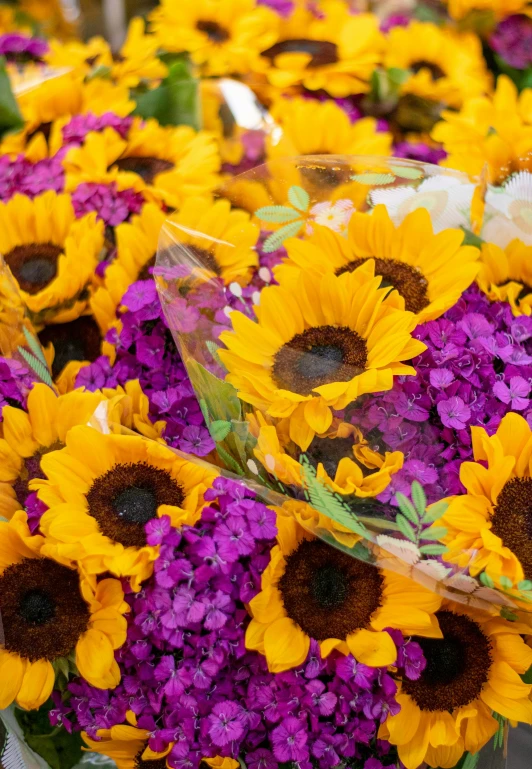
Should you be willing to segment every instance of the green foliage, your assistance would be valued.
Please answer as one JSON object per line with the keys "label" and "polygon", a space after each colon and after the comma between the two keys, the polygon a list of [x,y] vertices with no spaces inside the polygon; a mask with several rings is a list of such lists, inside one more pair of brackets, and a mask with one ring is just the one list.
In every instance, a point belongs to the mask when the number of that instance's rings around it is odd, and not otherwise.
{"label": "green foliage", "polygon": [[262,250],[266,253],[270,253],[280,248],[285,240],[298,234],[304,223],[303,215],[307,210],[310,203],[310,198],[308,193],[301,187],[294,185],[288,190],[288,196],[289,202],[295,207],[277,205],[261,207],[255,212],[255,216],[261,220],[272,223],[285,223],[283,227],[269,235],[264,242]]}
{"label": "green foliage", "polygon": [[78,763],[82,756],[82,740],[79,733],[70,734],[62,727],[52,728],[49,721],[48,714],[53,707],[52,701],[48,700],[39,710],[26,712],[18,709],[15,712],[16,718],[24,733],[24,738],[28,745],[32,749],[45,760],[51,769],[70,769]]}
{"label": "green foliage", "polygon": [[404,166],[394,165],[390,166],[391,170],[398,176],[402,178],[415,180],[420,178],[424,175],[421,169]]}
{"label": "green foliage", "polygon": [[169,68],[167,76],[157,88],[149,90],[139,88],[131,93],[136,102],[136,108],[133,114],[146,118],[156,118],[161,125],[189,125],[196,129],[200,128],[200,115],[199,86],[198,82],[192,75],[189,60],[183,55],[168,57],[167,63]]}
{"label": "green foliage", "polygon": [[298,220],[285,225],[275,232],[269,235],[264,242],[262,249],[265,253],[270,253],[280,248],[285,240],[298,234],[298,233],[303,225],[303,220]]}
{"label": "green foliage", "polygon": [[6,133],[18,130],[23,127],[24,122],[10,84],[5,65],[5,59],[0,56],[0,137]]}
{"label": "green foliage", "polygon": [[351,176],[352,180],[358,183],[366,185],[387,185],[393,183],[395,180],[395,176],[390,173],[365,173],[363,174],[358,174]]}
{"label": "green foliage", "polygon": [[24,348],[19,346],[18,349],[19,353],[24,359],[28,365],[41,380],[43,382],[47,384],[51,387],[53,387],[53,382],[49,371],[45,363],[44,364]]}
{"label": "green foliage", "polygon": [[411,502],[406,496],[399,492],[395,496],[400,511],[396,517],[396,523],[401,533],[410,541],[417,545],[421,553],[428,555],[440,555],[447,550],[446,546],[438,542],[448,533],[444,527],[428,526],[441,517],[447,508],[447,504],[443,502],[437,503],[426,510],[426,496],[422,487],[418,482],[414,481],[411,487]]}
{"label": "green foliage", "polygon": [[210,423],[209,428],[210,433],[213,439],[217,442],[223,441],[231,431],[232,427],[232,423],[224,420],[215,420]]}
{"label": "green foliage", "polygon": [[288,198],[291,204],[297,209],[303,212],[307,211],[310,203],[310,196],[306,190],[296,185],[294,185],[289,189],[288,194]]}
{"label": "green foliage", "polygon": [[300,217],[300,214],[291,207],[278,205],[272,206],[265,206],[258,209],[255,213],[256,217],[263,221],[275,223],[281,223],[290,222]]}

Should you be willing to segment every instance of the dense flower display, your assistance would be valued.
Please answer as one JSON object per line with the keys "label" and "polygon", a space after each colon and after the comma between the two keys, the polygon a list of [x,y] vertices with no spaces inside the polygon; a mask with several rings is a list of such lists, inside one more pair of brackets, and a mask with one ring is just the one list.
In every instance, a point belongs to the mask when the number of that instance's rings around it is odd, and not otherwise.
{"label": "dense flower display", "polygon": [[35,750],[48,765],[74,769],[83,749],[108,757],[123,769],[482,769],[482,750],[501,757],[510,725],[532,722],[532,545],[531,530],[532,374],[532,119],[529,12],[523,0],[450,0],[448,4],[385,3],[362,11],[345,0],[163,0],[144,18],[134,18],[118,51],[100,36],[81,42],[61,3],[25,0],[0,6],[0,694],[0,738],[9,712],[24,751]]}

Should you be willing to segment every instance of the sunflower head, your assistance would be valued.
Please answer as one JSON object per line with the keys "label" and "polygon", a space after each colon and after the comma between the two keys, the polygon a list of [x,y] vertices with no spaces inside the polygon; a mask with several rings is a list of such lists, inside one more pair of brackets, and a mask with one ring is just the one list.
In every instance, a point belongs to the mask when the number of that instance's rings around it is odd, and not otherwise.
{"label": "sunflower head", "polygon": [[311,638],[319,642],[322,656],[327,656],[334,648],[346,654],[350,652],[362,663],[372,666],[386,666],[395,662],[397,652],[391,637],[383,628],[397,628],[409,633],[417,626],[421,635],[439,638],[441,634],[433,615],[442,602],[437,596],[404,578],[380,570],[316,538],[293,518],[281,513],[278,517],[278,543],[272,550],[270,563],[263,574],[261,591],[250,603],[249,608],[252,618],[246,633],[246,646],[265,655],[270,672],[279,672],[301,665],[307,657]]}
{"label": "sunflower head", "polygon": [[327,432],[332,422],[334,409],[342,409],[362,394],[392,389],[394,374],[415,374],[413,367],[403,364],[424,350],[426,345],[411,337],[415,315],[398,308],[399,297],[397,292],[379,288],[380,279],[360,271],[341,275],[302,273],[298,285],[268,287],[262,291],[260,305],[256,309],[258,321],[254,322],[238,311],[231,313],[233,330],[221,333],[220,338],[228,349],[218,352],[228,371],[227,380],[235,386],[241,399],[275,417],[290,418],[289,436],[303,451],[307,449],[315,435]]}
{"label": "sunflower head", "polygon": [[347,239],[326,227],[316,226],[314,234],[306,240],[290,239],[285,242],[288,258],[273,271],[280,282],[296,283],[303,271],[318,275],[342,275],[346,273],[361,272],[367,273],[368,281],[377,275],[381,276],[381,288],[393,287],[400,297],[398,306],[416,314],[418,324],[437,318],[457,302],[461,294],[473,281],[479,270],[479,250],[473,246],[461,246],[464,236],[461,230],[447,229],[434,234],[429,212],[422,207],[409,213],[398,227],[393,223],[384,205],[377,205],[371,213],[353,213],[349,221]]}
{"label": "sunflower head", "polygon": [[504,250],[493,244],[486,243],[482,245],[481,267],[477,281],[483,292],[493,301],[508,301],[515,316],[532,314],[532,247],[524,244],[519,240],[513,240]]}
{"label": "sunflower head", "polygon": [[46,322],[61,322],[77,318],[87,306],[88,291],[103,243],[103,223],[96,220],[96,213],[76,219],[70,196],[49,191],[32,199],[17,194],[6,203],[0,203],[0,250],[17,283],[23,299],[36,326]]}
{"label": "sunflower head", "polygon": [[[133,589],[139,589],[140,583],[151,575],[160,548],[147,544],[145,525],[160,516],[168,515],[173,526],[196,523],[204,506],[203,495],[215,477],[213,473],[178,457],[165,446],[136,436],[115,434],[105,435],[90,427],[75,427],[68,433],[65,448],[45,455],[40,463],[47,480],[34,480],[30,485],[50,508],[41,519],[41,530],[48,536],[46,548],[58,558],[68,557],[81,562],[89,574],[100,574],[108,571],[117,576],[130,578]],[[67,466],[71,483],[64,482]]]}
{"label": "sunflower head", "polygon": [[300,98],[289,99],[281,98],[272,108],[271,113],[283,129],[280,137],[269,136],[266,143],[268,157],[273,158],[328,154],[341,155],[390,155],[392,136],[387,131],[377,132],[377,121],[373,118],[363,118],[352,124],[346,112],[333,101],[321,102]]}
{"label": "sunflower head", "polygon": [[119,580],[106,579],[98,583],[84,579],[69,561],[60,562],[43,554],[44,539],[40,536],[31,536],[27,523],[26,514],[20,511],[15,514],[9,523],[0,523],[0,536],[2,540],[2,555],[0,559],[0,611],[3,619],[4,641],[0,651],[0,668],[3,684],[0,699],[1,708],[8,707],[14,700],[25,709],[37,708],[50,696],[55,678],[53,662],[75,650],[77,666],[81,675],[92,685],[103,689],[115,687],[121,678],[113,652],[124,643],[126,636],[126,621],[123,615],[128,609]]}
{"label": "sunflower head", "polygon": [[516,590],[516,598],[519,598],[518,588],[520,581],[532,579],[532,479],[530,469],[530,459],[532,455],[532,432],[526,420],[520,414],[509,412],[502,420],[495,434],[490,437],[482,427],[471,427],[474,462],[464,462],[460,469],[460,479],[466,490],[465,494],[452,497],[447,510],[441,520],[441,525],[447,528],[447,536],[443,539],[449,548],[444,557],[449,562],[468,567],[473,577],[483,571],[500,588],[510,583]]}
{"label": "sunflower head", "polygon": [[488,615],[446,601],[436,615],[442,635],[441,639],[413,637],[421,645],[427,664],[418,680],[404,680],[396,701],[402,706],[398,715],[389,716],[379,736],[398,746],[399,757],[407,769],[416,769],[425,761],[430,767],[454,767],[465,751],[476,754],[498,730],[499,722],[492,716],[493,711],[513,721],[532,722],[531,685],[523,683],[521,676],[532,663],[532,652],[520,636],[524,626],[501,619],[492,619]]}
{"label": "sunflower head", "polygon": [[163,0],[151,16],[151,27],[160,47],[168,51],[189,52],[193,63],[199,66],[202,74],[208,76],[225,76],[233,74],[247,74],[262,52],[277,40],[279,18],[270,8],[258,6],[253,0],[228,0],[222,4],[214,0],[200,0],[194,3],[176,3],[171,0]]}

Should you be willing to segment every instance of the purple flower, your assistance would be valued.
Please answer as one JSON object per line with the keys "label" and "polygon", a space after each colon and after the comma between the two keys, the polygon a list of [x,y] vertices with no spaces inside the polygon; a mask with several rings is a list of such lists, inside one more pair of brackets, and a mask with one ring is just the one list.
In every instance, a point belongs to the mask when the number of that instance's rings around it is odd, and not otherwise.
{"label": "purple flower", "polygon": [[143,308],[157,300],[157,292],[153,280],[142,280],[131,284],[122,299],[122,303],[130,310],[134,312]]}
{"label": "purple flower", "polygon": [[131,215],[140,213],[144,202],[143,196],[132,189],[119,190],[114,181],[108,185],[91,182],[80,184],[72,194],[72,202],[75,212],[78,217],[96,210],[99,219],[103,220],[106,225],[115,226],[129,219]]}
{"label": "purple flower", "polygon": [[146,543],[153,546],[162,544],[165,539],[169,534],[171,529],[171,520],[169,516],[165,515],[158,518],[154,518],[147,523],[145,528],[146,532]]}
{"label": "purple flower", "polygon": [[307,745],[308,735],[304,725],[299,719],[292,717],[288,717],[272,732],[273,751],[275,758],[279,761],[284,762],[293,761],[298,762],[306,760],[309,754]]}
{"label": "purple flower", "polygon": [[532,23],[529,17],[523,14],[519,14],[507,17],[499,23],[489,41],[492,48],[510,66],[520,70],[526,70],[532,63]]}
{"label": "purple flower", "polygon": [[278,764],[270,750],[264,748],[260,748],[246,755],[245,760],[248,769],[277,769]]}
{"label": "purple flower", "polygon": [[209,734],[213,742],[216,746],[223,747],[229,743],[238,740],[243,735],[245,726],[244,716],[241,706],[234,702],[230,701],[226,701],[215,705],[208,720],[209,724]]}
{"label": "purple flower", "polygon": [[447,400],[438,402],[437,409],[443,424],[447,427],[450,427],[459,430],[465,429],[467,422],[471,415],[471,410],[459,396],[452,396]]}
{"label": "purple flower", "polygon": [[430,384],[435,388],[443,390],[447,388],[453,382],[455,378],[454,374],[449,369],[443,368],[439,368],[435,369],[431,369],[429,376]]}
{"label": "purple flower", "polygon": [[215,443],[206,428],[198,425],[188,425],[183,431],[179,443],[179,447],[182,451],[200,456],[204,456],[215,449]]}
{"label": "purple flower", "polygon": [[4,56],[8,61],[13,62],[41,61],[49,48],[48,44],[45,40],[35,37],[31,37],[18,33],[9,33],[0,36],[0,56]]}
{"label": "purple flower", "polygon": [[506,404],[510,404],[512,409],[518,411],[522,411],[530,406],[530,401],[529,396],[531,388],[530,384],[520,376],[515,376],[510,378],[510,382],[509,387],[505,382],[501,381],[496,382],[493,388],[494,395],[502,402]]}
{"label": "purple flower", "polygon": [[258,5],[264,5],[276,12],[279,16],[284,17],[289,17],[294,7],[294,0],[258,0]]}

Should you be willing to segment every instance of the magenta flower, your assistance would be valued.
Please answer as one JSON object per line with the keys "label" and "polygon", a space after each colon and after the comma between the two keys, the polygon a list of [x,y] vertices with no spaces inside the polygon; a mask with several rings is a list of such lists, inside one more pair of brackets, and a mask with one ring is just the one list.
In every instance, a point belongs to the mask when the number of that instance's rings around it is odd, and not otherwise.
{"label": "magenta flower", "polygon": [[272,733],[273,750],[275,758],[281,762],[298,761],[304,761],[309,757],[307,745],[308,733],[305,727],[300,720],[294,717],[288,717]]}
{"label": "magenta flower", "polygon": [[215,705],[209,718],[209,734],[214,744],[222,748],[229,743],[240,739],[244,732],[244,715],[241,706],[234,702],[230,701],[226,701]]}
{"label": "magenta flower", "polygon": [[440,401],[437,405],[438,413],[444,426],[459,430],[465,429],[468,421],[471,415],[471,410],[459,396],[451,396],[448,400]]}
{"label": "magenta flower", "polygon": [[530,404],[529,394],[531,389],[530,384],[520,376],[515,376],[510,379],[509,387],[505,382],[501,381],[496,382],[493,388],[493,392],[498,399],[505,404],[510,404],[512,409],[519,411],[526,409]]}

